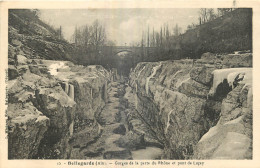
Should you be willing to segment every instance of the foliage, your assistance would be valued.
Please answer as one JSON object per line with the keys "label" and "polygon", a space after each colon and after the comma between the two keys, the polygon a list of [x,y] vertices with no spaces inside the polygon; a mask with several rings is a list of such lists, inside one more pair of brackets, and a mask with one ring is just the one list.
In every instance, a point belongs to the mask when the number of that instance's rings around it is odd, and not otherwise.
{"label": "foliage", "polygon": [[110,65],[115,61],[112,55],[110,55],[112,52],[113,46],[115,46],[115,42],[111,41],[112,40],[107,39],[105,26],[98,20],[95,20],[91,25],[87,25],[87,24],[81,27],[76,27],[71,39],[72,40],[75,47],[76,48],[75,57],[79,64],[89,65],[92,64],[97,64],[102,65],[107,68],[109,64]]}
{"label": "foliage", "polygon": [[[155,39],[154,42],[148,43],[147,47],[155,47],[157,48],[156,52],[148,55],[145,51],[143,52],[142,61],[157,61],[170,59],[191,58],[200,58],[201,55],[206,52],[219,53],[229,53],[240,50],[252,50],[252,9],[248,8],[240,8],[236,9],[228,8],[221,8],[217,9],[218,13],[219,14],[215,14],[213,8],[202,8],[199,12],[200,16],[199,17],[200,25],[193,24],[188,26],[188,28],[186,32],[182,34],[180,32],[181,30],[176,23],[176,25],[172,32],[170,32],[167,23],[162,27],[159,32],[153,32],[150,35],[150,39]],[[146,38],[142,37],[141,42],[141,46],[145,46],[145,39]]]}
{"label": "foliage", "polygon": [[[73,61],[70,55],[72,55],[73,51],[73,46],[69,44],[62,37],[62,30],[61,26],[57,31],[51,26],[45,23],[41,20],[39,18],[40,11],[36,9],[9,9],[8,22],[8,41],[10,45],[9,49],[10,51],[15,48],[15,50],[20,52],[24,54],[28,58],[56,59],[61,60],[68,60]],[[14,40],[21,42],[20,46],[16,46],[12,44],[13,39]],[[7,57],[12,57],[17,53],[9,52]]]}

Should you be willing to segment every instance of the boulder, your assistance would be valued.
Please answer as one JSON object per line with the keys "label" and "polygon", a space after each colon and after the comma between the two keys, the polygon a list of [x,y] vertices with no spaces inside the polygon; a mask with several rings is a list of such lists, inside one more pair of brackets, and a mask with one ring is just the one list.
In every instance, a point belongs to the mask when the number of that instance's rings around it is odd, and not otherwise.
{"label": "boulder", "polygon": [[126,131],[126,129],[124,125],[125,124],[120,124],[118,127],[113,130],[113,133],[118,134],[125,135]]}
{"label": "boulder", "polygon": [[222,102],[220,118],[216,126],[213,127],[205,134],[203,136],[195,147],[193,159],[252,159],[252,107],[247,105],[249,101],[251,101],[248,97],[248,87],[243,87],[243,85],[239,85],[229,93],[225,99]]}
{"label": "boulder", "polygon": [[252,139],[243,133],[245,131],[245,127],[241,123],[241,117],[231,122],[227,122],[227,124],[223,125],[218,125],[212,128],[204,135],[196,146],[195,149],[193,159],[226,159],[252,159]]}
{"label": "boulder", "polygon": [[8,56],[8,65],[15,65],[15,60],[13,58],[9,58]]}
{"label": "boulder", "polygon": [[26,65],[27,63],[27,58],[25,56],[21,55],[17,55],[17,64],[20,65]]}
{"label": "boulder", "polygon": [[205,66],[193,67],[190,73],[191,80],[192,79],[196,81],[196,82],[201,83],[205,85],[210,86],[210,83],[213,77],[212,72],[215,68],[214,66],[207,66],[203,65]]}
{"label": "boulder", "polygon": [[17,68],[20,76],[21,75],[22,76],[24,74],[28,72],[29,72],[29,66],[27,65],[19,65],[21,66],[17,66]]}
{"label": "boulder", "polygon": [[210,60],[214,60],[215,59],[215,55],[213,53],[207,52],[203,54],[202,53],[201,59]]}
{"label": "boulder", "polygon": [[244,54],[230,54],[222,56],[223,62],[221,63],[230,67],[252,67],[252,53],[246,53]]}
{"label": "boulder", "polygon": [[140,135],[135,133],[131,131],[128,132],[127,133],[127,134],[121,137],[115,142],[119,147],[131,149],[131,150],[136,149],[140,149],[145,148],[144,134]]}
{"label": "boulder", "polygon": [[18,70],[12,65],[8,65],[8,80],[11,80],[17,78],[19,75]]}
{"label": "boulder", "polygon": [[22,44],[22,42],[16,39],[12,39],[11,43],[15,46],[18,47],[16,46],[21,46]]}
{"label": "boulder", "polygon": [[182,84],[179,88],[178,90],[180,93],[184,93],[185,95],[192,96],[196,97],[207,98],[207,95],[209,91],[209,87],[197,82],[193,80],[189,80],[189,81],[182,83]]}
{"label": "boulder", "polygon": [[8,134],[8,159],[17,159],[32,158],[38,152],[38,148],[43,137],[50,125],[50,120],[34,107],[32,103],[25,103],[24,108],[19,104],[8,104],[8,114],[9,118],[7,122],[8,128],[9,129]]}
{"label": "boulder", "polygon": [[15,49],[17,48],[9,44],[8,47],[8,58],[10,58],[14,59],[14,55],[16,54]]}
{"label": "boulder", "polygon": [[[30,74],[28,65],[19,65],[18,68],[21,71],[25,71],[25,73],[20,77],[15,80],[8,81],[8,127],[12,128],[8,135],[9,135],[9,159],[21,159],[44,158],[67,158],[70,148],[68,144],[69,134],[71,124],[74,119],[75,107],[75,103],[62,89],[59,85],[59,81],[51,77],[47,77],[46,74],[42,74],[36,69],[30,68],[33,73]],[[13,71],[15,72],[14,67],[10,66],[9,75],[14,79]]]}
{"label": "boulder", "polygon": [[41,73],[37,65],[29,65],[29,69],[31,73],[33,73],[37,75],[40,75]]}

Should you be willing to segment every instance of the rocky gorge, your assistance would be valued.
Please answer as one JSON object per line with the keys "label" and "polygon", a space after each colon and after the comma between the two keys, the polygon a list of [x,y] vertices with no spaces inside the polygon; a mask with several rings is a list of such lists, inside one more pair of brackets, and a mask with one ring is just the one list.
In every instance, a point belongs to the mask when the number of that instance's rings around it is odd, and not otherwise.
{"label": "rocky gorge", "polygon": [[[97,66],[84,67],[80,66],[76,66],[69,62],[65,62],[42,60],[32,60],[26,59],[25,63],[29,63],[23,65],[19,62],[17,68],[23,67],[23,70],[19,77],[8,81],[8,110],[9,146],[10,144],[9,158],[68,158],[70,151],[68,143],[69,138],[77,135],[87,127],[93,128],[87,131],[92,131],[94,137],[98,132],[99,126],[94,117],[105,104],[105,96],[103,92],[107,79],[109,75],[107,71],[101,67]],[[51,66],[58,66],[63,63],[64,67],[64,72],[59,72]],[[61,71],[61,66],[58,71]]]}
{"label": "rocky gorge", "polygon": [[209,53],[204,53],[201,59],[195,60],[180,60],[151,63],[147,62],[139,63],[130,75],[130,86],[135,97],[135,104],[137,112],[153,132],[152,136],[164,147],[164,153],[161,158],[168,159],[252,159],[252,67],[252,54],[248,53],[244,54],[216,55]]}
{"label": "rocky gorge", "polygon": [[17,68],[18,77],[13,77],[11,65],[8,86],[8,118],[7,122],[9,131],[9,158],[78,159],[217,159],[252,159],[252,67],[252,54],[248,53],[242,54],[234,54],[217,56],[210,53],[205,53],[200,60],[180,60],[157,62],[141,62],[131,72],[129,78],[119,76],[101,66],[95,65],[85,67],[76,65],[68,61],[56,61],[36,59],[28,59],[19,55]]}
{"label": "rocky gorge", "polygon": [[[253,55],[250,51],[221,54],[205,53],[198,59],[183,59],[152,62],[141,62],[134,64],[129,74],[122,76],[123,63],[127,64],[129,69],[131,57],[127,62],[122,58],[120,66],[110,68],[99,65],[81,65],[73,59],[74,45],[61,38],[61,34],[40,20],[37,15],[30,10],[10,10],[9,20],[8,49],[8,67],[7,96],[8,101],[6,125],[8,134],[8,159],[110,159],[114,160],[163,159],[186,159],[252,159],[253,147],[253,108],[252,63]],[[31,17],[31,23],[27,19]],[[177,54],[174,58],[180,58]],[[157,55],[158,59],[162,55]]]}

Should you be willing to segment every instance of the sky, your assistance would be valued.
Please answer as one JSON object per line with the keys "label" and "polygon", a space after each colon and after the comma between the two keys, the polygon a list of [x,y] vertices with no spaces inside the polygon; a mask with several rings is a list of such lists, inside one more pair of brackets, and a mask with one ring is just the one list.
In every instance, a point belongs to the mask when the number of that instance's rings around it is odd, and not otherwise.
{"label": "sky", "polygon": [[150,28],[150,33],[154,27],[154,31],[159,31],[161,26],[165,23],[168,23],[171,32],[173,28],[176,24],[183,29],[181,31],[185,31],[188,25],[192,23],[198,23],[198,10],[200,9],[192,8],[188,9],[184,8],[173,8],[161,9],[157,8],[151,9],[134,8],[130,9],[124,8],[120,8],[118,9],[44,9],[40,10],[40,18],[47,23],[57,28],[62,27],[64,38],[69,41],[70,41],[75,28],[75,26],[79,27],[87,24],[90,25],[97,19],[105,25],[107,36],[108,39],[114,41],[118,45],[130,45],[134,42],[139,42],[142,36],[142,32],[147,30],[148,25]]}

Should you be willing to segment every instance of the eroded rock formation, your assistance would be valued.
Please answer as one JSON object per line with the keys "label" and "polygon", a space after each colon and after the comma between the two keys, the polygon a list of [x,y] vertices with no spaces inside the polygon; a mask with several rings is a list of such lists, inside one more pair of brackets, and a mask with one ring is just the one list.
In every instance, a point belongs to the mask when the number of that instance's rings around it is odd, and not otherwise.
{"label": "eroded rock formation", "polygon": [[[218,84],[214,83],[213,71],[219,69],[241,67],[252,67],[252,56],[250,53],[242,54],[218,55],[216,56],[209,53],[205,53],[200,60],[181,60],[158,62],[147,62],[139,63],[130,75],[130,85],[135,96],[135,104],[137,108],[137,113],[144,122],[149,128],[151,133],[147,132],[144,134],[149,134],[153,136],[156,141],[164,146],[164,159],[187,159],[191,158],[206,159],[222,158],[229,159],[250,159],[252,155],[252,98],[247,96],[250,91],[251,86],[240,82],[245,76],[239,80],[243,71],[231,75],[229,79],[233,79],[230,86],[228,79],[222,78]],[[213,86],[214,94],[209,93]],[[241,139],[236,142],[235,139]],[[237,155],[238,152],[243,154]]]}
{"label": "eroded rock formation", "polygon": [[[65,62],[56,61],[24,59],[18,62],[17,66],[12,67],[18,74],[11,77],[7,84],[8,86],[8,118],[7,123],[9,131],[9,136],[8,140],[9,150],[8,154],[10,159],[41,158],[50,159],[61,158],[70,158],[73,149],[71,144],[69,144],[69,140],[73,141],[74,136],[87,135],[83,130],[92,131],[84,143],[86,143],[96,136],[99,128],[94,116],[98,114],[99,110],[105,105],[104,92],[104,88],[109,77],[109,73],[105,69],[100,66],[92,66],[86,67],[73,65],[71,62]],[[55,69],[56,64],[63,64]]]}

